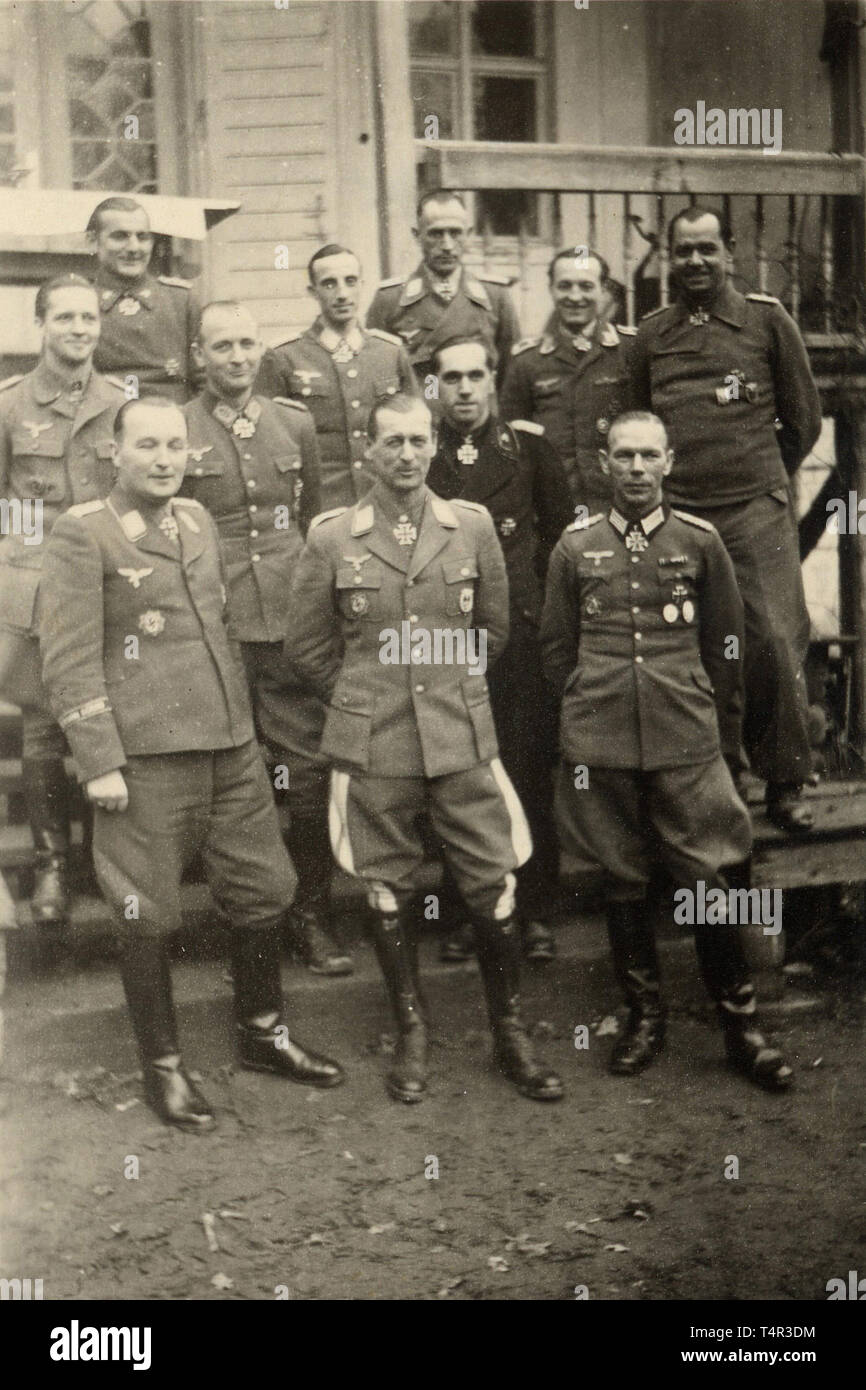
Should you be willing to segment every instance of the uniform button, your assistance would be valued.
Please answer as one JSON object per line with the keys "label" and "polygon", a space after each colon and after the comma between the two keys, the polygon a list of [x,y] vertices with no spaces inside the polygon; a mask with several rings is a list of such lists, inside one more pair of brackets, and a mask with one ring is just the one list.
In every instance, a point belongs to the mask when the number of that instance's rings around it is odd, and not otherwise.
{"label": "uniform button", "polygon": [[635,632],[634,637],[636,641],[638,641],[642,639],[642,634],[639,632]]}
{"label": "uniform button", "polygon": [[414,582],[415,582],[413,579],[409,578],[406,582],[406,587],[410,587],[414,586]]}
{"label": "uniform button", "polygon": [[[249,534],[251,538],[257,538],[259,534],[258,529],[252,529]],[[637,612],[637,608],[633,611]]]}
{"label": "uniform button", "polygon": [[243,455],[243,459],[246,461],[250,461],[252,457],[251,454],[247,453]]}
{"label": "uniform button", "polygon": [[470,569],[467,567],[463,567],[461,570],[461,577],[468,577],[470,574]]}
{"label": "uniform button", "polygon": [[639,614],[640,610],[638,606],[633,606],[631,612],[636,615]]}
{"label": "uniform button", "polygon": [[196,476],[203,476],[203,470],[201,467],[197,467],[194,471]]}
{"label": "uniform button", "polygon": [[251,558],[253,563],[259,562],[261,558],[260,554],[254,553]]}
{"label": "uniform button", "polygon": [[248,509],[250,513],[254,513],[257,512],[257,507],[255,504],[251,504]]}
{"label": "uniform button", "polygon": [[256,481],[251,479],[247,481],[246,485],[248,489],[255,489],[256,485]]}
{"label": "uniform button", "polygon": [[361,460],[355,460],[353,464],[354,468],[358,469],[362,468],[363,465]]}
{"label": "uniform button", "polygon": [[426,687],[422,684],[417,684],[415,687],[415,693],[423,693]]}
{"label": "uniform button", "polygon": [[418,621],[418,616],[414,614],[410,614],[408,616],[408,620],[411,624]]}
{"label": "uniform button", "polygon": [[347,372],[347,377],[353,379],[358,376],[358,371],[354,368],[350,368]]}
{"label": "uniform button", "polygon": [[360,400],[355,399],[351,401],[351,406],[356,409],[360,407]]}
{"label": "uniform button", "polygon": [[637,655],[634,659],[636,664],[640,664],[644,661],[642,655]]}
{"label": "uniform button", "polygon": [[633,590],[637,590],[641,587],[638,581],[631,581],[631,587]]}
{"label": "uniform button", "polygon": [[311,388],[307,387],[303,387],[301,391],[301,396],[307,396],[311,395]]}
{"label": "uniform button", "polygon": [[354,577],[354,583],[359,584],[363,583],[363,578],[360,573],[356,573]]}
{"label": "uniform button", "polygon": [[636,554],[631,557],[632,563],[635,564],[639,563],[639,558]]}
{"label": "uniform button", "polygon": [[360,438],[362,434],[362,430],[356,429],[352,432],[354,438]]}

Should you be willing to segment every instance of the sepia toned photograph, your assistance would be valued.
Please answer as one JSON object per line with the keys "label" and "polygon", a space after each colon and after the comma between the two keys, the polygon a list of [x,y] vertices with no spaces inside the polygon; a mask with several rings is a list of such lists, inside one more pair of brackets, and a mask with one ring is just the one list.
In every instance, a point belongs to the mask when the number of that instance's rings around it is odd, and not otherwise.
{"label": "sepia toned photograph", "polygon": [[0,0],[0,1302],[54,1303],[34,1364],[114,1361],[159,1374],[158,1305],[197,1302],[584,1302],[681,1308],[669,1363],[822,1363],[813,1304],[866,1299],[863,1046],[866,1000],[866,5],[862,0]]}

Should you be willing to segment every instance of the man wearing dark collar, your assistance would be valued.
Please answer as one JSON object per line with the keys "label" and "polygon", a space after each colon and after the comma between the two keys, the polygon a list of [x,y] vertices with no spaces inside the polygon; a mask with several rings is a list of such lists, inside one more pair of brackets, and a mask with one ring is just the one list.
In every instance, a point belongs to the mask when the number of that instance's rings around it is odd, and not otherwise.
{"label": "man wearing dark collar", "polygon": [[93,372],[93,355],[101,327],[95,287],[78,275],[62,275],[40,286],[34,311],[43,336],[41,359],[33,372],[0,385],[0,495],[9,503],[9,532],[0,533],[0,694],[23,707],[23,778],[25,799],[36,851],[36,875],[31,907],[36,924],[50,926],[65,923],[69,900],[70,797],[64,762],[66,740],[48,711],[40,674],[37,601],[46,540],[57,518],[73,504],[103,496],[112,483],[112,423],[125,397],[119,383]]}
{"label": "man wearing dark collar", "polygon": [[307,406],[313,416],[320,455],[321,509],[352,504],[368,491],[372,481],[365,460],[366,426],[372,404],[401,392],[413,393],[418,389],[402,340],[378,328],[363,330],[358,322],[358,306],[363,282],[358,258],[345,247],[333,244],[319,248],[308,264],[308,291],[319,305],[320,315],[310,327],[264,353],[255,388],[258,394],[295,398]]}
{"label": "man wearing dark collar", "polygon": [[278,925],[295,890],[295,876],[281,840],[271,790],[257,744],[243,669],[227,626],[224,572],[215,522],[196,501],[175,498],[187,460],[187,430],[181,407],[163,397],[129,401],[116,416],[117,481],[105,500],[75,505],[56,527],[45,560],[44,616],[40,634],[46,687],[90,800],[95,804],[94,861],[101,888],[115,915],[121,946],[121,975],[142,1062],[147,1100],[165,1121],[196,1132],[212,1128],[214,1115],[182,1065],[172,995],[166,939],[181,927],[180,890],[183,869],[200,852],[212,890],[233,931],[235,1011],[242,1064],[309,1085],[330,1088],[344,1079],[339,1066],[291,1041],[282,1014]]}
{"label": "man wearing dark collar", "polygon": [[[490,511],[502,545],[509,581],[510,635],[506,649],[490,675],[491,700],[503,762],[527,813],[535,849],[530,859],[518,872],[517,901],[526,958],[545,961],[554,955],[554,939],[547,923],[557,884],[557,855],[552,810],[552,774],[556,747],[554,706],[542,676],[538,634],[548,558],[572,512],[563,469],[540,424],[525,420],[502,421],[495,417],[495,356],[483,339],[455,338],[438,347],[432,363],[439,383],[440,424],[437,449],[427,481],[440,496],[481,503]],[[443,959],[466,958],[465,932],[445,937]]]}
{"label": "man wearing dark collar", "polygon": [[406,345],[414,371],[422,388],[431,384],[426,379],[433,374],[432,358],[436,347],[450,337],[479,334],[490,340],[504,369],[513,344],[520,336],[518,320],[507,289],[511,282],[507,277],[468,271],[462,263],[470,228],[462,196],[449,190],[437,189],[426,192],[418,202],[415,236],[422,251],[422,263],[409,278],[401,277],[381,282],[367,314],[367,326],[398,334]]}
{"label": "man wearing dark collar", "polygon": [[671,276],[678,295],[676,303],[654,311],[642,321],[630,355],[633,404],[656,411],[665,421],[676,459],[666,492],[673,503],[714,523],[733,560],[745,606],[745,687],[744,746],[754,772],[767,781],[767,815],[785,830],[807,831],[813,816],[800,794],[811,770],[803,662],[808,647],[809,629],[789,480],[817,440],[821,425],[820,403],[802,339],[796,326],[777,299],[764,294],[738,294],[728,279],[734,240],[721,214],[696,205],[675,215],[669,229]]}
{"label": "man wearing dark collar", "polygon": [[[551,557],[541,636],[546,675],[562,700],[557,807],[565,859],[572,872],[605,872],[608,926],[616,974],[630,1009],[628,1028],[612,1050],[611,1070],[629,1076],[648,1065],[663,1045],[665,1017],[647,889],[659,860],[675,887],[704,902],[708,891],[727,892],[729,875],[739,871],[751,848],[751,823],[726,764],[739,747],[742,681],[738,649],[743,629],[743,610],[731,561],[711,524],[669,507],[661,485],[674,463],[661,420],[647,412],[631,412],[613,422],[601,461],[612,477],[613,508],[567,528]],[[785,1089],[792,1075],[778,1052],[769,1048],[755,1025],[755,998],[733,914],[704,921],[692,913],[698,958],[707,990],[717,1005],[730,1063],[768,1089]]]}
{"label": "man wearing dark collar", "polygon": [[327,902],[330,877],[326,825],[326,778],[308,768],[309,750],[321,725],[318,703],[312,695],[299,690],[291,698],[276,687],[282,679],[282,648],[292,576],[311,517],[319,510],[319,460],[312,417],[303,403],[253,394],[263,350],[257,327],[249,311],[237,302],[214,302],[204,307],[193,354],[205,378],[204,392],[184,408],[189,430],[190,459],[182,491],[208,507],[219,528],[228,579],[230,624],[241,645],[258,731],[271,752],[277,787],[286,791],[291,814],[289,846],[300,880],[292,921],[295,948],[309,967],[323,974],[350,974],[352,962],[328,940]]}
{"label": "man wearing dark collar", "polygon": [[409,909],[424,855],[418,819],[428,815],[473,921],[498,1066],[522,1093],[539,1100],[559,1100],[562,1084],[536,1061],[518,1006],[520,948],[514,921],[514,871],[532,852],[528,828],[516,794],[500,761],[484,671],[501,651],[508,633],[507,580],[503,558],[490,515],[478,504],[440,499],[425,484],[436,443],[429,408],[419,399],[399,395],[371,411],[367,458],[378,481],[361,503],[315,518],[296,574],[286,646],[289,657],[329,706],[320,750],[331,762],[331,840],[340,867],[365,881],[373,914],[373,935],[399,1032],[397,1049],[386,1084],[391,1097],[409,1103],[422,1099],[426,1086],[426,1020],[418,982],[416,930]]}
{"label": "man wearing dark collar", "polygon": [[504,419],[522,418],[541,424],[565,467],[574,506],[586,507],[586,516],[610,504],[610,484],[600,468],[598,451],[604,444],[610,421],[627,406],[629,387],[625,351],[636,330],[605,322],[610,275],[607,263],[596,251],[580,246],[558,250],[547,270],[554,311],[542,336],[524,339],[513,348],[500,395],[501,412]]}
{"label": "man wearing dark collar", "polygon": [[134,376],[137,395],[158,393],[183,403],[192,395],[196,384],[190,348],[197,329],[198,301],[188,282],[171,277],[150,275],[149,268],[154,242],[146,210],[132,198],[116,196],[103,200],[92,213],[86,230],[98,262],[96,277],[102,320],[102,331],[95,362],[98,369],[125,378]]}

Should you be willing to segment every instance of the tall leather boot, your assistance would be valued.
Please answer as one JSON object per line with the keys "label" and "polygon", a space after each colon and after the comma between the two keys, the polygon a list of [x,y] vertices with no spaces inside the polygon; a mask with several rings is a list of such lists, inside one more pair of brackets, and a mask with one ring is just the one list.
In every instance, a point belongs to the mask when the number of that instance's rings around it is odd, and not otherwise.
{"label": "tall leather boot", "polygon": [[235,1011],[239,1041],[239,1054],[243,1065],[249,1069],[269,1072],[302,1084],[325,1088],[337,1086],[345,1080],[344,1072],[337,1063],[306,1048],[290,1038],[284,1022],[280,967],[280,934],[278,925],[259,928],[238,930],[235,934],[233,953],[233,974],[235,998]]}
{"label": "tall leather boot", "polygon": [[524,1095],[537,1100],[550,1101],[562,1099],[563,1089],[560,1078],[537,1060],[520,1011],[519,985],[521,952],[519,929],[514,915],[503,921],[473,916],[478,956],[494,1043],[494,1060],[499,1069]]}
{"label": "tall leather boot", "polygon": [[353,973],[353,964],[350,956],[336,945],[331,934],[330,915],[331,895],[330,886],[333,864],[325,808],[320,816],[300,816],[290,808],[290,827],[286,840],[298,879],[297,891],[288,919],[289,941],[294,952],[304,965],[314,973],[331,976],[345,976]]}
{"label": "tall leather boot", "polygon": [[396,914],[374,913],[372,931],[375,950],[382,971],[397,1027],[397,1043],[392,1064],[384,1080],[390,1098],[415,1104],[422,1099],[426,1090],[426,1053],[427,1035],[418,986],[417,948],[405,910]]}
{"label": "tall leather boot", "polygon": [[23,786],[35,849],[35,880],[31,903],[33,919],[37,925],[58,926],[67,923],[69,907],[70,790],[62,759],[48,759],[24,759],[22,763]]}
{"label": "tall leather boot", "polygon": [[120,960],[121,977],[143,1068],[145,1096],[148,1104],[166,1122],[191,1132],[204,1132],[214,1128],[215,1120],[208,1104],[185,1071],[179,1051],[168,954],[163,938],[129,937],[122,944]]}
{"label": "tall leather boot", "polygon": [[619,1075],[634,1075],[649,1065],[664,1046],[666,1011],[661,1003],[659,974],[653,927],[648,904],[644,901],[614,902],[607,905],[607,923],[615,973],[630,1011],[627,1028],[612,1050],[608,1070]]}
{"label": "tall leather boot", "polygon": [[788,1090],[792,1083],[793,1073],[780,1052],[769,1045],[758,1027],[755,989],[751,980],[736,926],[705,926],[695,928],[695,941],[699,964],[707,990],[716,1005],[723,1032],[726,1054],[730,1065],[761,1087],[773,1091]]}

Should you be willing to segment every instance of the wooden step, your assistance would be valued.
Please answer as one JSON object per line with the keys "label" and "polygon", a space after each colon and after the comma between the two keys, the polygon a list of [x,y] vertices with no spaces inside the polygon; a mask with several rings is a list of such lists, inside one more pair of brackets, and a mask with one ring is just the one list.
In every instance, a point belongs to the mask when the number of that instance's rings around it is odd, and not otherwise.
{"label": "wooden step", "polygon": [[767,820],[764,805],[750,805],[755,836],[752,877],[755,887],[794,888],[840,883],[866,881],[866,781],[826,782],[815,788],[806,788],[805,797],[815,816],[814,829],[807,834],[784,832]]}

